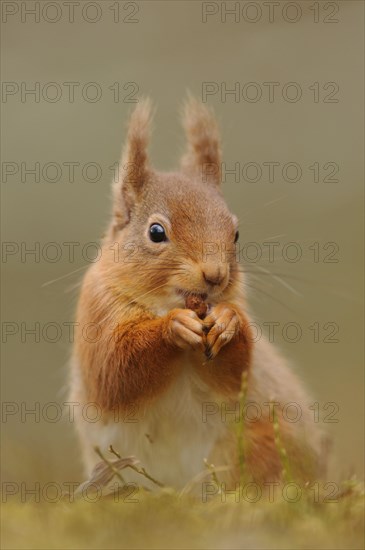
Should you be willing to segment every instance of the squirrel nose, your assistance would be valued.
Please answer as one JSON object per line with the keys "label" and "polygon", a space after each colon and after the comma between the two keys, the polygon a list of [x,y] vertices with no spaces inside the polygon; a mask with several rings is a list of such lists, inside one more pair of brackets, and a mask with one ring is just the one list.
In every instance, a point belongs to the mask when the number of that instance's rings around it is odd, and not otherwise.
{"label": "squirrel nose", "polygon": [[213,285],[215,286],[220,284],[224,279],[225,275],[223,271],[220,267],[221,266],[217,265],[213,264],[214,265],[206,265],[203,270],[203,275],[204,279],[208,284]]}

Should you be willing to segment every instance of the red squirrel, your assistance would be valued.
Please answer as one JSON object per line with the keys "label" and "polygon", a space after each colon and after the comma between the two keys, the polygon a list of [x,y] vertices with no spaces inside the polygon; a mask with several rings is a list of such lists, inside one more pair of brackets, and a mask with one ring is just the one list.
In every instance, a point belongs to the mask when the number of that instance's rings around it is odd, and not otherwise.
{"label": "red squirrel", "polygon": [[[310,400],[302,384],[270,342],[263,338],[254,342],[244,290],[244,273],[234,254],[238,233],[238,219],[229,211],[220,187],[221,148],[218,128],[211,109],[191,98],[185,105],[184,123],[187,139],[187,149],[178,172],[162,173],[151,167],[147,151],[151,121],[150,100],[141,100],[132,114],[118,178],[114,184],[112,219],[103,240],[100,260],[91,266],[84,277],[77,312],[77,328],[72,365],[71,400],[85,406],[94,402],[101,418],[89,420],[85,412],[76,414],[77,428],[81,439],[85,465],[88,475],[100,458],[93,452],[96,445],[106,454],[110,444],[122,456],[134,455],[149,474],[165,485],[181,488],[205,469],[204,460],[226,470],[221,477],[233,485],[240,478],[236,436],[231,424],[244,421],[244,465],[249,478],[263,482],[282,479],[282,452],[286,454],[295,471],[307,480],[320,471],[321,435],[309,411]],[[300,418],[293,422],[288,413],[288,403],[294,403]],[[248,386],[245,391],[246,415],[242,405],[242,381]],[[125,479],[136,480],[139,475],[130,470]]]}

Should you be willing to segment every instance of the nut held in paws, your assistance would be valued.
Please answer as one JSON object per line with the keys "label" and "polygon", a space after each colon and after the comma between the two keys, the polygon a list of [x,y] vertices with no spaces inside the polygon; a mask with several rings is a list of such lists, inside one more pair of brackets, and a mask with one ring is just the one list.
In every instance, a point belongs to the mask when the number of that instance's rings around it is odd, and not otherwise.
{"label": "nut held in paws", "polygon": [[190,295],[186,298],[185,303],[185,307],[194,311],[200,319],[204,319],[207,314],[208,308],[208,304],[203,300],[202,296],[198,295]]}

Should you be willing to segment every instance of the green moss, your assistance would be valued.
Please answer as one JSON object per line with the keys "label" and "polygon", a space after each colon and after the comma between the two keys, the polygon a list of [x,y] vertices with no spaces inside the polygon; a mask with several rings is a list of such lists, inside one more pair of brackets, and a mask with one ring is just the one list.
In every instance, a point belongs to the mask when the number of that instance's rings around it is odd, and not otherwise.
{"label": "green moss", "polygon": [[289,502],[283,498],[280,490],[272,503],[264,496],[254,504],[241,497],[237,503],[233,495],[228,495],[225,502],[221,494],[204,503],[200,499],[186,495],[182,497],[169,488],[152,494],[141,490],[133,497],[138,502],[130,502],[130,498],[121,496],[118,503],[112,498],[101,499],[93,503],[81,499],[74,502],[61,501],[56,503],[34,502],[20,503],[14,500],[3,505],[2,522],[2,548],[7,549],[130,549],[198,548],[301,549],[364,549],[363,531],[364,496],[360,484],[354,483],[342,486],[336,502],[323,502],[328,491],[320,492],[317,503],[312,489],[304,488],[298,502]]}

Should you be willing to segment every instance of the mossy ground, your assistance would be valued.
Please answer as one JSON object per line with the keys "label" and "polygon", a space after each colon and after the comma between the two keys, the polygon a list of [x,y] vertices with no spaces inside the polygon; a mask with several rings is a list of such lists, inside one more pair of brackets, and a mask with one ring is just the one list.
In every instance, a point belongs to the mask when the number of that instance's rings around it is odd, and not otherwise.
{"label": "mossy ground", "polygon": [[[312,489],[306,487],[297,503],[282,498],[281,488],[277,488],[278,495],[271,502],[264,496],[254,503],[241,495],[237,503],[235,495],[217,495],[205,502],[201,498],[188,495],[181,495],[169,489],[160,490],[155,493],[148,493],[142,490],[129,497],[117,496],[92,502],[81,499],[72,502],[61,500],[55,503],[30,501],[23,503],[15,500],[4,503],[2,513],[2,548],[7,549],[166,549],[226,549],[342,549],[364,549],[364,497],[361,485],[356,483],[342,485],[339,493],[329,502],[324,501],[330,490],[316,496]],[[288,492],[289,499],[294,496]]]}

